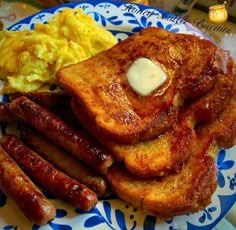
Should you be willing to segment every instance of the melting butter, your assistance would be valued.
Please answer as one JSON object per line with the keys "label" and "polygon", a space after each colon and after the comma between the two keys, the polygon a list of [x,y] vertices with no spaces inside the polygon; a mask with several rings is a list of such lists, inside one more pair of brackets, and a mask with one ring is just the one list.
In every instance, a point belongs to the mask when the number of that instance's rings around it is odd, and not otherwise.
{"label": "melting butter", "polygon": [[130,67],[127,72],[127,78],[130,85],[133,89],[135,91],[142,96],[146,96],[163,84],[167,79],[167,75],[160,65],[153,62],[150,59],[141,57],[134,61]]}

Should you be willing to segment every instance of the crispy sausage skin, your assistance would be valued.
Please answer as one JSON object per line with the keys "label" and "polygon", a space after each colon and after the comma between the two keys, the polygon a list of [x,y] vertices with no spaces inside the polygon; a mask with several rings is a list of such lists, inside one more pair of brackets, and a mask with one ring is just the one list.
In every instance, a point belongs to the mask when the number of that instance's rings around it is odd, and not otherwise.
{"label": "crispy sausage skin", "polygon": [[16,204],[23,213],[28,219],[34,223],[40,225],[45,224],[51,220],[55,218],[56,210],[52,203],[51,203],[33,183],[28,176],[25,175],[25,174],[12,158],[0,147],[0,186],[2,190],[14,200]]}
{"label": "crispy sausage skin", "polygon": [[20,128],[20,137],[23,141],[28,146],[38,153],[45,159],[62,171],[68,175],[76,179],[87,186],[95,192],[99,196],[97,197],[102,197],[106,195],[107,189],[107,183],[103,177],[97,174],[88,167],[83,164],[76,158],[65,150],[61,148],[55,144],[46,137],[35,130],[23,124]]}
{"label": "crispy sausage skin", "polygon": [[11,101],[19,97],[24,96],[25,96],[36,103],[43,107],[50,107],[48,108],[54,107],[65,108],[69,108],[70,104],[71,97],[70,95],[63,92],[17,92],[9,95],[9,97]]}
{"label": "crispy sausage skin", "polygon": [[[71,125],[79,127],[80,125],[77,119],[74,114],[69,107],[65,108],[61,107],[48,107],[47,109],[52,113],[54,114],[67,123]],[[10,112],[9,107],[10,103],[6,102],[0,102],[0,122],[5,122],[10,123],[19,121],[18,117],[14,115],[14,114]]]}
{"label": "crispy sausage skin", "polygon": [[0,122],[12,122],[18,119],[16,118],[18,117],[16,117],[10,112],[9,107],[9,103],[0,102]]}
{"label": "crispy sausage skin", "polygon": [[[69,124],[74,125],[78,125],[78,121],[71,110],[70,107],[71,96],[70,95],[63,92],[16,92],[9,95],[10,102],[11,101],[21,96],[25,96],[39,105],[47,109],[54,114],[55,114],[64,121]],[[8,107],[9,107],[9,103],[5,103],[1,102],[0,107],[0,122],[10,122],[15,121],[17,117],[12,114],[9,110]]]}
{"label": "crispy sausage skin", "polygon": [[45,160],[36,153],[30,149],[14,135],[9,134],[2,137],[0,141],[2,148],[15,160],[17,164],[22,167],[25,172],[29,177],[43,188],[52,194],[61,199],[69,203],[79,209],[83,211],[87,211],[91,209],[96,205],[97,201],[97,195],[91,190],[84,185],[73,179],[62,172],[58,170],[52,165]]}
{"label": "crispy sausage skin", "polygon": [[9,108],[12,113],[16,116],[36,129],[45,135],[50,139],[74,155],[82,161],[90,166],[100,173],[105,174],[110,166],[111,166],[114,160],[111,154],[101,147],[97,141],[86,135],[83,131],[76,129],[69,125],[64,122],[56,116],[24,96],[17,98],[11,102]]}

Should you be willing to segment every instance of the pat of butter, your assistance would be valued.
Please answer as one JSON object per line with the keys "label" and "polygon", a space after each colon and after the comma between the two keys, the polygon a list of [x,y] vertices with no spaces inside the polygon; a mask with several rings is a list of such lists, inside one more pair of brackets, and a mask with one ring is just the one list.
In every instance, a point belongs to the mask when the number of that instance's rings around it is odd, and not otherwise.
{"label": "pat of butter", "polygon": [[154,90],[160,86],[166,81],[167,77],[167,75],[160,65],[156,64],[149,59],[145,58],[140,58],[136,60],[135,60],[130,67],[127,72],[127,78],[130,85],[136,92],[142,96],[146,96],[148,95]]}

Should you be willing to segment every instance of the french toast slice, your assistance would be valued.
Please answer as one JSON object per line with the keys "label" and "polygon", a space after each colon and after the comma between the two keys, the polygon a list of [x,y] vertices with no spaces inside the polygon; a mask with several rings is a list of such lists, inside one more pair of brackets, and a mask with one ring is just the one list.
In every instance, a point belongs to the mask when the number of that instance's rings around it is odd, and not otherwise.
{"label": "french toast slice", "polygon": [[[192,35],[182,34],[175,34],[159,28],[149,27],[117,44],[112,48],[78,64],[68,66],[59,70],[56,75],[59,85],[75,98],[79,101],[80,105],[100,131],[104,135],[118,142],[125,143],[137,143],[144,140],[148,140],[157,136],[169,129],[176,120],[178,113],[178,108],[189,98],[193,99],[207,92],[213,85],[217,74],[228,74],[228,53],[220,49],[210,41]],[[145,96],[141,96],[134,91],[128,82],[126,75],[130,67],[134,61],[142,57],[147,58],[161,67],[167,75],[167,79],[161,86],[157,88],[149,95]]]}
{"label": "french toast slice", "polygon": [[[205,208],[211,201],[211,198],[217,186],[217,170],[215,166],[214,159],[220,147],[232,147],[236,142],[236,99],[234,94],[227,106],[218,119],[215,120],[209,124],[201,126],[197,128],[197,137],[195,142],[192,147],[192,153],[189,159],[182,168],[180,172],[172,174],[162,178],[158,177],[150,179],[144,179],[133,175],[128,172],[122,164],[114,164],[108,171],[107,177],[112,189],[117,195],[121,199],[135,207],[144,209],[148,214],[156,216],[168,217],[178,215],[193,213]],[[236,92],[236,87],[234,87],[234,92]]]}
{"label": "french toast slice", "polygon": [[179,113],[178,120],[171,128],[162,135],[153,139],[147,141],[143,141],[136,144],[122,144],[102,135],[93,123],[85,113],[82,108],[78,103],[74,97],[72,100],[71,107],[76,117],[80,120],[82,125],[113,154],[117,161],[123,162],[127,170],[134,175],[139,177],[148,178],[158,176],[164,176],[180,170],[183,163],[190,157],[192,145],[195,142],[196,136],[194,128],[197,124],[210,122],[217,118],[229,101],[232,94],[233,86],[233,75],[221,75],[219,74],[212,89],[203,96],[193,101]]}

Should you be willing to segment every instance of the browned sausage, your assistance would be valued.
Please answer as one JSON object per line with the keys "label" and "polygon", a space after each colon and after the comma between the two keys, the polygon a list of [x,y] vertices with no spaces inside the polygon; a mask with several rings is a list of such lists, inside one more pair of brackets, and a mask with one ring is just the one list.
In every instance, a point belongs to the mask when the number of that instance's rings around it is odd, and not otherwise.
{"label": "browned sausage", "polygon": [[56,209],[52,204],[33,183],[28,176],[25,175],[25,174],[12,158],[0,147],[0,186],[2,190],[14,200],[16,204],[23,213],[28,219],[34,223],[41,225],[46,223],[54,218],[56,213]]}
{"label": "browned sausage", "polygon": [[11,101],[18,97],[25,96],[31,100],[35,102],[43,107],[56,107],[69,108],[70,106],[71,97],[70,95],[63,92],[17,92],[15,93],[9,94],[9,97]]}
{"label": "browned sausage", "polygon": [[105,174],[113,162],[113,158],[111,154],[101,147],[99,143],[94,139],[88,136],[81,130],[75,129],[64,122],[56,116],[40,106],[29,99],[23,96],[24,97],[17,98],[11,102],[9,107],[11,112],[18,117],[45,135],[59,145],[96,170],[97,172]]}
{"label": "browned sausage", "polygon": [[24,144],[14,135],[9,134],[4,136],[0,139],[1,147],[16,161],[18,165],[22,167],[25,172],[29,177],[43,188],[52,194],[61,199],[69,203],[79,209],[83,211],[87,211],[91,209],[96,205],[97,201],[97,197],[95,193],[84,185],[80,183],[76,180],[71,178],[62,172],[58,170],[52,165],[45,160],[30,149]]}
{"label": "browned sausage", "polygon": [[[56,107],[51,107],[47,109],[54,114],[67,123],[74,126],[78,127],[82,126],[79,123],[79,122],[70,108]],[[20,119],[10,112],[9,107],[9,103],[5,102],[0,102],[0,122],[5,122],[10,123],[20,121],[18,120]]]}
{"label": "browned sausage", "polygon": [[94,191],[95,191],[98,197],[102,197],[106,194],[107,188],[107,184],[104,178],[96,173],[86,166],[78,161],[78,159],[71,155],[63,149],[58,146],[51,141],[46,137],[35,130],[27,126],[20,126],[20,137],[23,141],[25,143],[39,154],[48,161],[54,165],[60,170],[64,172],[68,175],[76,179],[87,186]]}
{"label": "browned sausage", "polygon": [[[9,94],[10,101],[22,96],[25,96],[31,100],[35,102],[41,106],[48,109],[48,110],[54,114],[55,114],[64,121],[69,124],[78,126],[79,125],[78,121],[71,110],[70,105],[71,97],[70,95],[65,93],[66,92],[14,92],[16,93]],[[6,121],[9,122],[13,121],[8,119],[11,118],[8,116],[10,112],[8,110],[8,114],[5,113],[5,117],[3,111],[7,112],[7,110],[1,111],[1,106],[0,109],[0,122],[3,120],[4,123],[6,119]],[[2,107],[5,108],[6,106]]]}
{"label": "browned sausage", "polygon": [[0,102],[0,122],[12,122],[18,119],[17,118],[17,117],[12,114],[9,109],[9,103]]}

